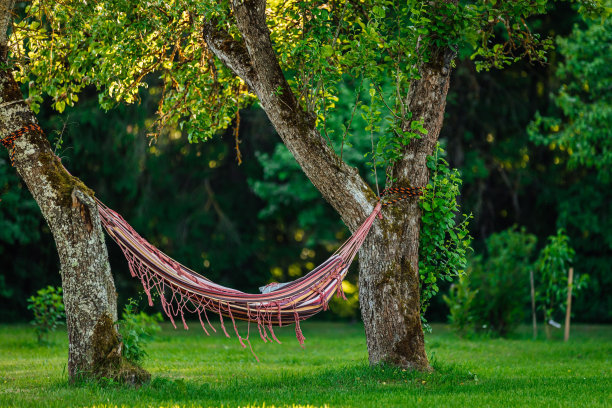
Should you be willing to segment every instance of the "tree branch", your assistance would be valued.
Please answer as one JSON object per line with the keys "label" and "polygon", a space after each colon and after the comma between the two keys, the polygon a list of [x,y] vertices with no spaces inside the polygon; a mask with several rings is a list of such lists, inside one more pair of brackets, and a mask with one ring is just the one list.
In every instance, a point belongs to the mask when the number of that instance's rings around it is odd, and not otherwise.
{"label": "tree branch", "polygon": [[252,91],[257,95],[262,106],[279,135],[307,176],[324,197],[336,210],[350,229],[354,231],[371,211],[375,203],[376,195],[359,175],[357,170],[341,162],[316,129],[316,120],[301,107],[284,76],[271,42],[265,14],[266,0],[247,0],[243,2],[234,1],[234,12],[237,24],[244,42],[234,40],[228,33],[219,28],[212,22],[207,23],[204,33],[204,38],[213,53],[248,84]]}
{"label": "tree branch", "polygon": [[401,160],[393,166],[392,173],[401,185],[423,186],[427,184],[429,176],[426,165],[427,156],[432,154],[438,139],[442,127],[446,103],[446,98],[450,82],[451,64],[456,55],[456,51],[449,47],[441,47],[433,46],[430,51],[429,61],[421,65],[419,70],[420,78],[411,82],[408,94],[404,104],[412,114],[411,120],[405,120],[402,124],[403,131],[408,131],[412,120],[423,120],[424,126],[428,133],[419,139],[412,139],[407,147]]}
{"label": "tree branch", "polygon": [[256,76],[252,66],[250,58],[243,42],[236,41],[228,32],[218,27],[216,21],[205,21],[203,31],[203,36],[210,50],[229,68],[239,77],[243,79],[251,89],[257,93],[257,89]]}
{"label": "tree branch", "polygon": [[7,52],[8,34],[8,30],[12,20],[12,16],[15,0],[0,0],[0,58],[6,58]]}

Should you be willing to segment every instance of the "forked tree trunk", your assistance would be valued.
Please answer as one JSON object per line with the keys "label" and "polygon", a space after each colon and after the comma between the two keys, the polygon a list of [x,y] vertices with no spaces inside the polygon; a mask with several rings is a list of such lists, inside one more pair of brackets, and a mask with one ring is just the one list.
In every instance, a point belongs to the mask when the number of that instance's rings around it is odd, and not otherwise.
{"label": "forked tree trunk", "polygon": [[[354,231],[372,209],[377,197],[354,169],[341,162],[315,128],[315,120],[300,107],[284,76],[271,43],[265,15],[266,0],[246,0],[234,3],[234,15],[243,40],[237,40],[210,20],[205,26],[203,35],[211,51],[248,84],[249,88],[257,95],[272,124],[307,176],[324,197],[338,212],[347,226]],[[376,364],[383,362],[414,369],[429,370],[420,317],[420,296],[418,263],[420,219],[421,215],[416,198],[393,207],[387,207],[383,212],[384,220],[376,221],[360,253],[360,302],[365,325],[370,363]],[[446,50],[441,50],[421,70],[421,79],[413,83],[406,102],[414,118],[424,119],[427,136],[410,144],[401,163],[396,166],[394,172],[400,186],[425,186],[429,179],[425,158],[432,152],[441,129],[452,54]]]}
{"label": "forked tree trunk", "polygon": [[[382,222],[375,224],[360,253],[360,303],[366,331],[370,363],[386,362],[396,365],[424,370],[430,369],[425,350],[420,311],[419,245],[421,221],[421,212],[416,198],[411,198],[384,209]],[[427,156],[432,154],[441,131],[450,77],[450,65],[455,53],[447,49],[439,49],[437,54],[431,55],[431,61],[420,68],[420,79],[412,83],[407,100],[407,106],[415,119],[422,119],[428,132],[420,139],[413,139],[404,154],[402,161],[394,167],[393,174],[399,185],[417,187],[427,185],[430,174],[426,165]]]}
{"label": "forked tree trunk", "polygon": [[[97,207],[93,199],[93,192],[79,180],[68,173],[53,152],[45,136],[37,130],[30,130],[19,136],[9,148],[14,154],[14,165],[38,204],[55,240],[61,266],[61,274],[69,343],[68,371],[70,379],[98,377],[103,376],[133,383],[138,383],[148,379],[149,375],[143,369],[125,363],[121,355],[121,345],[115,323],[117,319],[116,293]],[[14,132],[37,123],[35,116],[23,99],[22,94],[9,69],[1,69],[0,74],[0,138],[4,139]],[[10,2],[3,1],[0,18],[2,34],[6,32],[10,14]],[[0,45],[0,60],[4,66],[6,62],[6,36]]]}

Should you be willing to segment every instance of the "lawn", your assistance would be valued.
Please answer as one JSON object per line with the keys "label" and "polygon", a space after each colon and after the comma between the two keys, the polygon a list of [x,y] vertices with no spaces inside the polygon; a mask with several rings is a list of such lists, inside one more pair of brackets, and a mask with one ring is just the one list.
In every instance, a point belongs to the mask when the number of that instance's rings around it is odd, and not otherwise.
{"label": "lawn", "polygon": [[236,338],[227,339],[218,334],[208,338],[195,323],[188,332],[165,325],[157,340],[148,347],[149,356],[143,364],[153,375],[151,383],[136,390],[108,382],[103,384],[87,383],[68,385],[66,370],[67,341],[65,332],[54,333],[52,346],[36,346],[33,330],[27,325],[0,325],[0,406],[33,406],[56,407],[72,406],[239,407],[322,407],[487,406],[612,406],[612,326],[575,326],[570,343],[564,343],[558,339],[532,341],[526,328],[513,339],[459,339],[443,326],[434,325],[433,332],[426,337],[428,352],[436,370],[431,374],[414,373],[387,367],[369,368],[363,326],[340,323],[304,322],[303,329],[307,339],[305,349],[300,348],[291,328],[284,328],[277,333],[283,344],[265,344],[257,337],[252,344],[261,362],[257,363],[249,351],[241,348]]}

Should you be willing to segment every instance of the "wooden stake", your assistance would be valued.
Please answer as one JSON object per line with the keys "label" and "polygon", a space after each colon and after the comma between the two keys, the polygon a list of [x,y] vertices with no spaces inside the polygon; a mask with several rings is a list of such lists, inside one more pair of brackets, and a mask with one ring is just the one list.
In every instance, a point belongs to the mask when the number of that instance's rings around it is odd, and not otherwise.
{"label": "wooden stake", "polygon": [[569,267],[568,288],[567,303],[566,312],[565,327],[564,338],[565,343],[569,340],[570,330],[571,306],[571,302],[573,282],[573,267]]}
{"label": "wooden stake", "polygon": [[533,339],[536,340],[537,338],[537,322],[536,315],[535,298],[535,294],[534,277],[533,270],[530,270],[530,275],[531,297],[532,314],[533,332]]}

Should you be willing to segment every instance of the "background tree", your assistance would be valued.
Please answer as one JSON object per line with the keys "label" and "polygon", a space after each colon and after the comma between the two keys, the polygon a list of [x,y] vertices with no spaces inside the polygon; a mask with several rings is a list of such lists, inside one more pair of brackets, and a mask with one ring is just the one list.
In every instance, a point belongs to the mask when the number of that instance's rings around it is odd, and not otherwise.
{"label": "background tree", "polygon": [[[565,311],[567,306],[566,301],[568,293],[568,275],[569,269],[575,255],[575,252],[569,243],[569,238],[561,228],[555,236],[549,237],[547,244],[540,253],[536,264],[539,282],[537,294],[540,307],[543,312],[545,332],[548,339],[551,338],[549,323],[558,315],[560,311]],[[572,283],[574,297],[586,286],[588,279],[588,275],[583,275],[577,274]]]}
{"label": "background tree", "polygon": [[[100,86],[103,105],[109,107],[117,101],[137,101],[139,88],[153,71],[160,72],[165,85],[159,111],[159,124],[180,124],[193,139],[208,137],[228,124],[236,110],[256,96],[279,134],[312,182],[339,213],[346,225],[353,229],[371,209],[377,196],[343,159],[343,142],[336,154],[332,149],[325,118],[332,113],[339,80],[348,75],[368,86],[368,108],[364,114],[373,130],[385,126],[389,133],[378,139],[373,161],[384,166],[388,184],[423,186],[428,182],[426,158],[432,151],[440,131],[455,45],[463,39],[474,45],[481,67],[501,67],[521,57],[541,59],[541,42],[531,34],[523,19],[530,14],[545,11],[545,2],[493,3],[486,2],[457,5],[452,2],[412,2],[402,7],[391,2],[346,4],[302,2],[265,7],[265,1],[240,4],[149,2],[145,11],[143,5],[126,2],[83,4],[79,2],[47,5],[36,1],[27,11],[35,21],[25,21],[15,36],[14,54],[22,69],[19,78],[25,82],[34,79],[28,100],[36,107],[42,91],[53,97],[55,107],[60,110],[73,103],[86,84]],[[416,202],[406,203],[402,211],[391,210],[374,230],[361,253],[361,274],[362,308],[371,362],[383,361],[421,368],[427,368],[420,321],[418,254],[420,208]],[[392,78],[393,90],[386,95],[381,84]],[[350,126],[339,138],[342,142],[350,139]]]}
{"label": "background tree", "polygon": [[612,160],[612,142],[608,126],[612,119],[612,96],[609,91],[612,86],[612,58],[610,54],[612,37],[612,22],[607,18],[587,19],[588,26],[585,30],[576,26],[570,37],[558,39],[559,51],[566,58],[555,74],[562,85],[552,97],[555,115],[543,116],[538,112],[529,130],[532,140],[539,144],[544,144],[567,154],[567,164],[571,167],[583,166],[596,169],[598,177],[603,181],[610,181]]}

